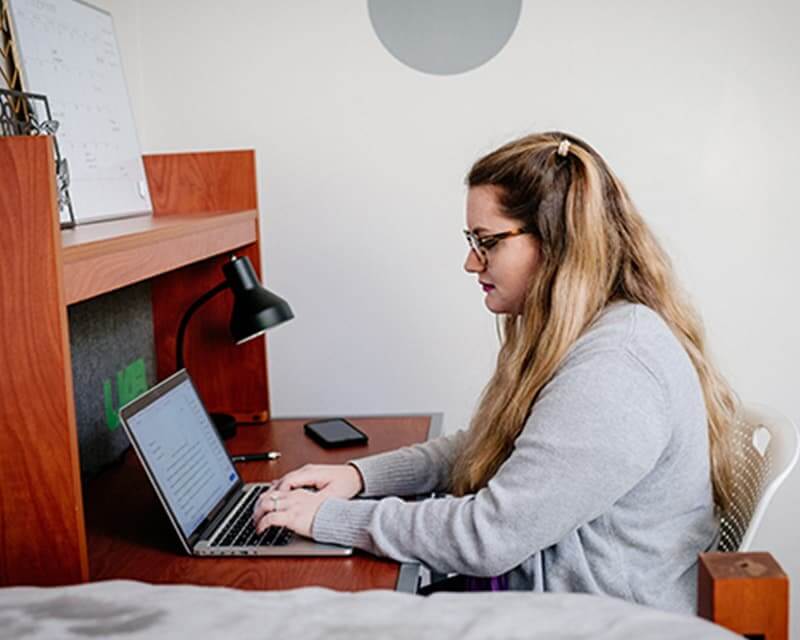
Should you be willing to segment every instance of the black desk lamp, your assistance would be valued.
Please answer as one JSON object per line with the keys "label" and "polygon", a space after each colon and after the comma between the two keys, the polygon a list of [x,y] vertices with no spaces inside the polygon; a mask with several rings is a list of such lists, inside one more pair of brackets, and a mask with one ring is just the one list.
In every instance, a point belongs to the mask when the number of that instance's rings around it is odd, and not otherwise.
{"label": "black desk lamp", "polygon": [[[189,320],[201,306],[226,289],[231,289],[234,297],[234,303],[230,323],[230,331],[237,344],[241,344],[262,334],[269,329],[293,318],[294,314],[286,301],[261,286],[248,256],[238,257],[234,255],[222,268],[225,280],[200,297],[188,308],[179,325],[176,348],[176,368],[180,371],[184,366],[184,337]],[[236,434],[236,422],[232,415],[221,413],[212,413],[211,417],[217,430],[223,438],[229,438]]]}

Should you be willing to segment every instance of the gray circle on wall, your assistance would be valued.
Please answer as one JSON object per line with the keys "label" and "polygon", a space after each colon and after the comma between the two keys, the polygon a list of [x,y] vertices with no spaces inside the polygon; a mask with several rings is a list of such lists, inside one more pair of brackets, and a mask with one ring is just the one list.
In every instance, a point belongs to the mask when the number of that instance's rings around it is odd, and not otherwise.
{"label": "gray circle on wall", "polygon": [[397,59],[412,68],[426,73],[444,75],[458,74],[474,69],[487,62],[500,52],[511,37],[518,23],[522,0],[368,0],[368,11],[374,31],[385,48]]}

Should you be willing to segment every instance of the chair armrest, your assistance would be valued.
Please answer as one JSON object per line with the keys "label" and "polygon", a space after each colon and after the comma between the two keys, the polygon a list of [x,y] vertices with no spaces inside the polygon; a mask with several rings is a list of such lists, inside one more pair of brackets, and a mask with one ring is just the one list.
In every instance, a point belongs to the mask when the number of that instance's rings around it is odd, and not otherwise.
{"label": "chair armrest", "polygon": [[772,555],[765,552],[714,552],[700,554],[698,566],[698,615],[742,635],[752,638],[762,638],[766,640],[788,640],[789,579]]}

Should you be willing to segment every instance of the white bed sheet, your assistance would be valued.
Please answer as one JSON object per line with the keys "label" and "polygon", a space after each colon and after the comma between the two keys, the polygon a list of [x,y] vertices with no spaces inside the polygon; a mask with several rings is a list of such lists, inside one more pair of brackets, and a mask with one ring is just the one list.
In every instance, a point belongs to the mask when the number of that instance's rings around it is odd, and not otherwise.
{"label": "white bed sheet", "polygon": [[129,640],[166,638],[176,640],[206,638],[305,640],[321,639],[336,640],[434,638],[438,640],[517,639],[584,639],[604,640],[631,639],[730,639],[739,637],[699,618],[672,614],[610,598],[580,594],[536,594],[520,592],[482,593],[438,593],[428,598],[389,591],[345,593],[319,588],[274,592],[260,592],[182,585],[154,585],[130,581],[107,581],[67,587],[16,587],[0,589],[0,638],[55,639],[119,638]]}

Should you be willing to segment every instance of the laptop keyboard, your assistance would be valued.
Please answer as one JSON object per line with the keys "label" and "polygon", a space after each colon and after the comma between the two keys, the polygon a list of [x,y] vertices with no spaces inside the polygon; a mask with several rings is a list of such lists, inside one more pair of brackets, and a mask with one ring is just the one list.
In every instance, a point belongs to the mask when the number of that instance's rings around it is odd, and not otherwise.
{"label": "laptop keyboard", "polygon": [[221,532],[219,541],[214,543],[214,546],[282,546],[288,544],[293,539],[293,532],[283,527],[270,527],[260,534],[256,532],[253,516],[254,505],[259,496],[266,490],[264,486],[253,491],[239,506],[235,515]]}

